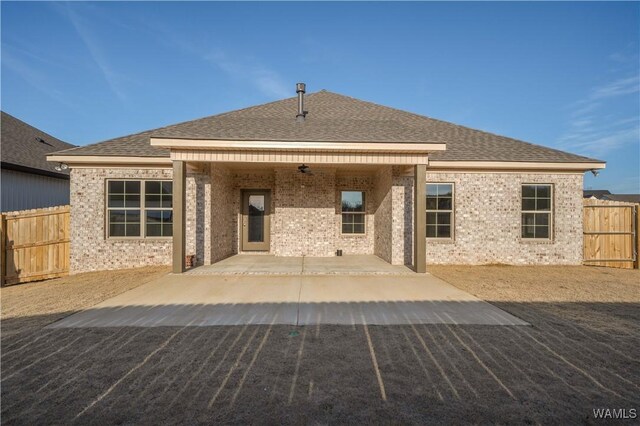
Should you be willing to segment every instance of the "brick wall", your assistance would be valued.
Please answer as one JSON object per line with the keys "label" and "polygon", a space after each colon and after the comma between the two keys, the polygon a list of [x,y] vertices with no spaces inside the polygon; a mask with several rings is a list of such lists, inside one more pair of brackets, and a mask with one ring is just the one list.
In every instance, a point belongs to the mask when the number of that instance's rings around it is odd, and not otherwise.
{"label": "brick wall", "polygon": [[[70,267],[71,273],[136,267],[154,265],[171,265],[172,238],[154,239],[110,239],[106,238],[105,197],[106,179],[172,179],[172,169],[127,169],[123,168],[111,169],[97,168],[93,169],[72,169],[70,185],[71,224]],[[188,254],[196,254],[198,263],[209,262],[208,254],[211,250],[210,227],[206,218],[210,216],[210,186],[207,171],[190,171],[187,176],[186,248]]]}
{"label": "brick wall", "polygon": [[414,180],[413,175],[408,173],[406,167],[393,167],[391,193],[392,191],[392,234],[391,245],[392,258],[391,263],[395,265],[408,265],[412,264],[413,250],[413,188]]}
{"label": "brick wall", "polygon": [[[335,228],[335,249],[342,249],[344,254],[374,254],[374,247],[375,223],[374,214],[376,201],[374,191],[375,178],[371,176],[336,176],[334,202],[335,216],[334,215]],[[365,234],[342,234],[341,192],[350,190],[357,191],[365,191],[365,208],[366,214],[365,225]]]}
{"label": "brick wall", "polygon": [[296,169],[283,168],[275,170],[274,216],[271,223],[272,252],[279,256],[333,256],[336,248],[335,243],[336,236],[335,217],[335,169],[327,169],[313,168],[313,175],[301,174]]}
{"label": "brick wall", "polygon": [[[427,182],[453,182],[455,186],[454,204],[455,218],[455,235],[453,241],[427,241],[427,264],[481,264],[494,263],[517,264],[582,264],[582,197],[583,175],[562,173],[537,174],[517,173],[428,173]],[[521,236],[521,186],[525,183],[549,183],[554,185],[554,214],[553,239],[549,241],[522,241]]]}
{"label": "brick wall", "polygon": [[212,201],[211,210],[211,221],[213,226],[211,228],[211,263],[214,263],[232,255],[235,253],[235,242],[237,219],[233,209],[236,202],[233,191],[234,181],[233,175],[225,168],[216,164],[211,164],[211,197]]}
{"label": "brick wall", "polygon": [[[336,249],[341,248],[345,254],[375,254],[394,264],[411,264],[413,240],[413,174],[407,167],[381,167],[375,176],[338,175],[334,168],[315,168],[312,177],[284,167],[252,173],[233,172],[215,164],[187,171],[186,254],[196,254],[197,264],[215,262],[240,251],[239,218],[242,189],[271,189],[271,253],[281,256],[333,256]],[[455,186],[455,238],[451,241],[427,241],[427,262],[459,264],[505,263],[512,264],[581,264],[582,257],[582,174],[556,173],[457,173],[427,172],[427,180],[433,182],[453,182]],[[172,169],[72,169],[71,177],[71,272],[155,265],[170,265],[172,239],[107,239],[105,229],[105,179],[172,179]],[[520,187],[521,183],[550,183],[554,185],[554,235],[551,241],[523,241],[520,237]],[[340,190],[364,190],[366,194],[367,232],[364,236],[341,236]]]}

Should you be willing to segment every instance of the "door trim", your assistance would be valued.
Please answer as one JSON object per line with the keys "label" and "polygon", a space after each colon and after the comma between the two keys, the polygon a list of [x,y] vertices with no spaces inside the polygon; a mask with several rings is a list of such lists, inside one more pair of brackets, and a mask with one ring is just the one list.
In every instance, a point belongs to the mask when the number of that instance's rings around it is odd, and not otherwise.
{"label": "door trim", "polygon": [[[270,252],[270,226],[271,204],[271,190],[267,189],[243,189],[241,192],[241,219],[240,224],[241,230],[240,251],[253,251]],[[260,242],[248,242],[248,199],[250,195],[263,195],[265,198],[264,221],[264,241]]]}

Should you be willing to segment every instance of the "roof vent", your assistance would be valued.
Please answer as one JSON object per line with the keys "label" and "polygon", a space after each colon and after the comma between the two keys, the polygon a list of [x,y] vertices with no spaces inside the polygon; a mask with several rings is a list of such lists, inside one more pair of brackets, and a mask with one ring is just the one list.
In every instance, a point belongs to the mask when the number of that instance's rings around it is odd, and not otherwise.
{"label": "roof vent", "polygon": [[306,91],[306,87],[305,83],[296,83],[296,92],[298,96],[298,109],[296,119],[299,122],[303,122],[305,119],[307,113],[304,109],[304,95]]}
{"label": "roof vent", "polygon": [[35,137],[35,140],[41,143],[51,146],[54,146],[43,139],[44,138],[39,137]]}

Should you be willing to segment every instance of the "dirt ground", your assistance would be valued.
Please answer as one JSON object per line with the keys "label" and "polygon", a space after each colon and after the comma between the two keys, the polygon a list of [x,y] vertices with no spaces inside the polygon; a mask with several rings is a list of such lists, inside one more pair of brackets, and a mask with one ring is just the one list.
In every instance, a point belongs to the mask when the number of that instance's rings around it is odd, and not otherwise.
{"label": "dirt ground", "polygon": [[170,267],[146,267],[142,268],[108,271],[103,271],[80,274],[44,281],[21,284],[4,287],[0,290],[1,300],[2,332],[4,337],[35,327],[40,327],[69,315],[69,312],[74,312],[94,305],[100,302],[153,280],[169,272]]}
{"label": "dirt ground", "polygon": [[[3,290],[2,383],[1,423],[158,424],[256,423],[275,424],[325,423],[549,423],[572,424],[594,423],[593,408],[640,409],[640,273],[633,271],[579,267],[431,267],[431,273],[528,321],[532,326],[464,326],[442,325],[390,326],[316,326],[306,327],[270,326],[49,329],[41,326],[82,307],[64,300],[75,294],[45,283],[38,292],[27,285],[22,295],[18,287]],[[91,297],[96,279],[77,276],[76,290],[89,306],[104,296]],[[152,279],[139,270],[104,276],[101,287],[136,276],[130,281]],[[41,308],[31,308],[29,298],[36,300]]]}

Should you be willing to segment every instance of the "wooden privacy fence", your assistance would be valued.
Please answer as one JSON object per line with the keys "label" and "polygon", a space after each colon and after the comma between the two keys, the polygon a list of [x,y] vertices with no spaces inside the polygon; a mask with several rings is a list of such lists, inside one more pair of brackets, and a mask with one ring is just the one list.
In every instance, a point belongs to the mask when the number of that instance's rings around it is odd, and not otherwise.
{"label": "wooden privacy fence", "polygon": [[638,204],[600,200],[586,199],[583,206],[584,214],[583,244],[584,252],[584,265],[622,268],[638,268],[638,230],[640,226],[639,219]]}
{"label": "wooden privacy fence", "polygon": [[0,258],[2,265],[1,277],[3,285],[20,283],[58,277],[69,273],[70,206],[62,206],[43,209],[4,213],[1,218],[0,227],[0,245],[1,249]]}

